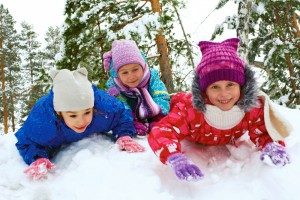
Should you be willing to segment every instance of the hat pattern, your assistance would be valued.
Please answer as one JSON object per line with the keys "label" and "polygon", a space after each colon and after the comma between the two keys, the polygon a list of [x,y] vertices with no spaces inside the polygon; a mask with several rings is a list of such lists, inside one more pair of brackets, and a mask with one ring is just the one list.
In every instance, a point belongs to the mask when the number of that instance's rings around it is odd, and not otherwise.
{"label": "hat pattern", "polygon": [[244,73],[245,65],[244,61],[237,55],[237,50],[239,42],[239,38],[231,38],[221,42],[202,41],[198,44],[202,53],[202,58],[199,64],[196,69],[196,72],[199,76],[199,83],[201,91],[204,92],[209,85],[217,81],[224,80],[228,80],[236,82],[242,86],[245,81]]}

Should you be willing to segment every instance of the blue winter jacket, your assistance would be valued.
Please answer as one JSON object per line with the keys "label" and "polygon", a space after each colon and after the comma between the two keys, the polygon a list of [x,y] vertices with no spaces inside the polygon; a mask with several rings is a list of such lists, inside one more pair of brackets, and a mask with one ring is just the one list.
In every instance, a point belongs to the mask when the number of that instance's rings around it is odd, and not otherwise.
{"label": "blue winter jacket", "polygon": [[[154,102],[161,107],[161,112],[163,115],[167,115],[169,113],[170,109],[170,96],[164,84],[161,80],[159,76],[159,72],[155,69],[153,68],[149,68],[150,72],[150,79],[148,89],[149,93],[153,99]],[[131,109],[130,103],[130,99],[120,93],[120,94],[116,96],[119,99],[123,102],[124,102],[127,109]],[[113,79],[114,75],[112,71],[110,73],[110,77],[106,84],[107,87],[110,88],[115,87],[115,84]]]}
{"label": "blue winter jacket", "polygon": [[49,93],[38,100],[32,109],[27,119],[24,124],[16,133],[17,141],[16,146],[24,160],[28,164],[30,164],[40,157],[51,159],[61,146],[67,144],[83,139],[95,133],[106,133],[112,130],[112,136],[115,140],[124,135],[135,136],[135,130],[133,124],[132,114],[125,108],[124,104],[115,98],[109,95],[105,92],[93,86],[95,100],[94,105],[94,113],[93,118],[90,124],[83,133],[77,133],[68,127],[62,118],[56,115],[53,105],[53,93],[52,89]]}

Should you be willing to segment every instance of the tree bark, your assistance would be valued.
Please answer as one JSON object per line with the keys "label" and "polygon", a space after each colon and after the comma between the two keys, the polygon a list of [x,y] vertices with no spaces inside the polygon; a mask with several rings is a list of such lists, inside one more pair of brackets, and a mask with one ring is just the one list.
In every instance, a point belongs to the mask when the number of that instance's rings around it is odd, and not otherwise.
{"label": "tree bark", "polygon": [[[8,115],[7,102],[5,88],[5,63],[3,51],[0,55],[0,64],[1,72],[0,70],[1,75],[1,79],[2,87],[1,86],[2,92],[2,99],[3,113],[3,117],[4,133],[7,134],[8,132]],[[0,48],[2,51],[3,47],[3,38],[0,38]]]}
{"label": "tree bark", "polygon": [[[158,52],[160,55],[159,59],[159,63],[161,74],[161,78],[162,80],[165,84],[169,93],[175,92],[174,91],[174,86],[172,76],[172,67],[170,63],[170,60],[169,55],[167,42],[163,34],[163,30],[159,30],[157,35],[156,36],[155,40],[157,45]],[[162,13],[161,12],[161,7],[159,1],[160,0],[150,0],[153,13],[154,12]]]}
{"label": "tree bark", "polygon": [[[292,26],[294,27],[292,27],[294,31],[293,31],[295,38],[300,38],[300,29],[299,24],[297,19],[297,15],[295,12],[292,17]],[[298,47],[300,50],[300,45],[298,42]]]}
{"label": "tree bark", "polygon": [[[291,89],[292,89],[291,93],[293,94],[294,98],[296,98],[295,101],[296,101],[298,105],[300,100],[300,99],[297,95],[297,90],[296,79],[296,75],[294,70],[293,63],[292,63],[290,54],[286,53],[284,54],[285,58],[288,68],[290,75],[291,79],[290,77]],[[294,99],[290,99],[290,102],[294,101],[292,100]]]}
{"label": "tree bark", "polygon": [[[294,101],[297,103],[295,104],[299,104],[300,99],[298,95],[297,94],[297,90],[296,75],[295,71],[291,57],[289,53],[284,53],[285,60],[287,64],[287,66],[289,73],[289,80],[290,80],[289,84],[292,91],[291,92],[290,98],[288,103],[286,104],[288,105]],[[293,14],[291,14],[291,19],[288,18],[290,9],[290,5],[287,5],[286,13],[286,17],[285,21],[282,22],[280,17],[277,11],[275,9],[274,15],[275,13],[275,20],[276,24],[280,27],[282,23],[292,24],[290,25],[296,30],[292,32],[294,33],[295,38],[299,37],[299,26],[298,26],[296,17],[295,13]],[[280,39],[283,41],[288,41],[288,38],[284,37],[286,36],[282,34],[283,35],[279,35]]]}
{"label": "tree bark", "polygon": [[[16,128],[15,123],[16,118],[15,115],[15,97],[14,99],[15,95],[15,92],[13,88],[14,88],[12,81],[12,79],[8,79],[9,81],[9,86],[11,89],[9,92],[9,99],[8,103],[9,102],[11,106],[8,110],[9,116],[11,122],[11,126],[13,133],[15,130],[15,126]],[[13,71],[9,70],[9,76],[12,77],[13,75],[12,76],[12,72]]]}

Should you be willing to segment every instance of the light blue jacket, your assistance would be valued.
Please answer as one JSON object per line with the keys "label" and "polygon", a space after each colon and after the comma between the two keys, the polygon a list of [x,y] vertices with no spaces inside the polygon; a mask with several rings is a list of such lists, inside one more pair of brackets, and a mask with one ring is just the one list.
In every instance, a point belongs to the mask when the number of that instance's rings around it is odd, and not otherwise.
{"label": "light blue jacket", "polygon": [[[170,109],[170,96],[164,84],[161,80],[159,76],[159,74],[157,70],[152,68],[148,68],[150,69],[150,79],[148,89],[149,94],[150,94],[153,99],[154,102],[161,107],[161,111],[163,115],[167,115],[169,113]],[[130,105],[129,100],[126,96],[119,93],[116,97],[125,103],[126,107],[126,108],[131,109]],[[114,82],[112,77],[110,77],[106,84],[107,88],[117,87]]]}

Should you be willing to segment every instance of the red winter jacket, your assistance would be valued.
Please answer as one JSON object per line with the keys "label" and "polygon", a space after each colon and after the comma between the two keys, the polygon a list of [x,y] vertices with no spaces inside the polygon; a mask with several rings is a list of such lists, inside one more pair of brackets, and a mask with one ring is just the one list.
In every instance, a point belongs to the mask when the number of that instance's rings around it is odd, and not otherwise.
{"label": "red winter jacket", "polygon": [[170,113],[153,127],[148,137],[149,145],[162,162],[165,163],[169,155],[181,152],[180,140],[185,139],[207,145],[217,145],[234,144],[235,140],[243,135],[247,130],[251,140],[257,147],[262,148],[268,143],[273,141],[267,132],[264,123],[263,103],[260,99],[260,106],[253,109],[246,113],[241,122],[231,129],[223,130],[217,129],[211,126],[205,121],[204,114],[193,107],[192,100],[192,94],[188,93],[178,93],[172,97],[171,104],[171,109]]}

